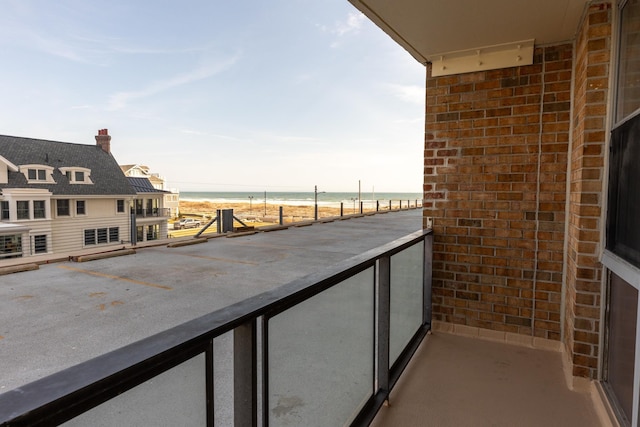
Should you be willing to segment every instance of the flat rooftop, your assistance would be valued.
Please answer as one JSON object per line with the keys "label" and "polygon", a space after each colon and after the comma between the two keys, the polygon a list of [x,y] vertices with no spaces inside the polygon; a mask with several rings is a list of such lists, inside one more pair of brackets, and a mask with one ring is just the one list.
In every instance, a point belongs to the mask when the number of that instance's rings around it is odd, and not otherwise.
{"label": "flat rooftop", "polygon": [[416,209],[333,221],[329,223],[318,222],[307,226],[230,238],[214,238],[200,244],[171,248],[166,245],[138,249],[135,254],[86,262],[61,262],[43,265],[37,270],[0,276],[0,393],[17,387],[255,295],[270,290],[421,229],[422,225],[422,210]]}

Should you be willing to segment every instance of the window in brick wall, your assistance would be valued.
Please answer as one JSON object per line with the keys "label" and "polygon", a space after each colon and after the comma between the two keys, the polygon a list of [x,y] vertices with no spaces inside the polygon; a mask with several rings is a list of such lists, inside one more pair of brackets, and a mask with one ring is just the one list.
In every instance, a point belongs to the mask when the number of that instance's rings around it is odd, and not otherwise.
{"label": "window in brick wall", "polygon": [[617,120],[619,121],[628,116],[640,108],[640,0],[629,0],[625,4],[621,12],[620,41],[619,51],[620,53],[620,62],[618,75],[617,112]]}
{"label": "window in brick wall", "polygon": [[614,130],[612,134],[609,179],[609,196],[608,203],[606,248],[640,269],[640,193],[637,188],[640,181],[640,168],[637,164],[640,160],[640,116],[636,116]]}

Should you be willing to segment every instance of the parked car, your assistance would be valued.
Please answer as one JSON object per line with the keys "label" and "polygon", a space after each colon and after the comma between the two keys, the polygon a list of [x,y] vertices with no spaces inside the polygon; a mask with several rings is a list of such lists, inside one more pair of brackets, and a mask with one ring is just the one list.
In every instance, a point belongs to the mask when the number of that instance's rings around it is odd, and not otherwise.
{"label": "parked car", "polygon": [[200,221],[195,219],[188,218],[186,219],[182,219],[173,223],[175,224],[173,225],[174,229],[196,228],[201,226],[201,222]]}

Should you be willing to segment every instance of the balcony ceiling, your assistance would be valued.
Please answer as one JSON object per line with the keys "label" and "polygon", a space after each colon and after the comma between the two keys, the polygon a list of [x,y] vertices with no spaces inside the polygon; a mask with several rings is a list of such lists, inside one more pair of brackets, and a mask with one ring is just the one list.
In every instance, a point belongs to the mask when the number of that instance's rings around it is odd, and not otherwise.
{"label": "balcony ceiling", "polygon": [[431,62],[444,54],[534,39],[536,45],[541,45],[572,40],[577,30],[578,24],[588,0],[387,0],[348,0],[357,8],[402,46],[421,63]]}

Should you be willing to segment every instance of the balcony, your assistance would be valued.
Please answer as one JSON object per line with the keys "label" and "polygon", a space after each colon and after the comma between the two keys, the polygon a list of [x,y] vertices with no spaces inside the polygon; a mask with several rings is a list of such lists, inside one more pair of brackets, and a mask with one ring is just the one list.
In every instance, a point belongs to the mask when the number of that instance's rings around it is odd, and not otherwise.
{"label": "balcony", "polygon": [[145,218],[170,217],[170,208],[133,208],[133,212],[136,216],[136,218]]}
{"label": "balcony", "polygon": [[[431,235],[429,231],[404,232],[420,222],[420,211],[408,211],[262,234],[252,238],[216,239],[209,243],[182,248],[152,248],[121,260],[117,268],[108,260],[80,268],[63,264],[52,273],[41,270],[53,289],[58,281],[69,286],[83,272],[92,277],[91,290],[107,286],[118,304],[102,304],[120,308],[130,303],[139,308],[135,316],[114,314],[110,321],[122,323],[120,329],[101,321],[94,330],[90,320],[79,322],[86,335],[94,335],[97,355],[78,362],[76,352],[67,350],[71,341],[85,351],[75,326],[60,318],[70,336],[55,336],[50,353],[65,360],[48,361],[31,354],[22,354],[31,364],[3,367],[3,377],[35,369],[46,372],[37,380],[0,395],[0,425],[265,425],[368,425],[382,407],[374,425],[535,425],[534,396],[546,396],[544,411],[552,421],[543,425],[598,425],[587,396],[570,392],[564,387],[559,353],[529,349],[451,335],[444,325],[423,340],[430,327],[430,295]],[[217,307],[215,299],[206,302],[202,292],[222,281],[203,282],[215,275],[229,279],[226,292],[239,291],[237,300]],[[124,289],[110,287],[119,277],[137,292],[149,294],[143,303],[126,300]],[[243,292],[254,292],[260,281],[272,278],[286,286],[272,286],[261,294],[238,299]],[[7,277],[6,283],[37,283],[40,272],[28,272],[18,278]],[[106,337],[117,337],[119,331],[132,341],[119,348],[111,348]],[[11,325],[6,324],[6,360],[14,360],[11,347]],[[48,317],[46,333],[65,334]],[[149,276],[144,282],[134,276],[143,266]],[[0,312],[11,311],[2,301],[16,302],[3,294]],[[178,287],[188,281],[204,283],[202,287]],[[463,414],[472,418],[469,424],[458,422]],[[255,281],[251,290],[239,280]],[[503,418],[490,417],[495,409]],[[208,306],[215,311],[198,314]],[[137,321],[147,329],[140,333]],[[512,384],[517,393],[503,387]],[[390,397],[391,407],[383,406]]]}

